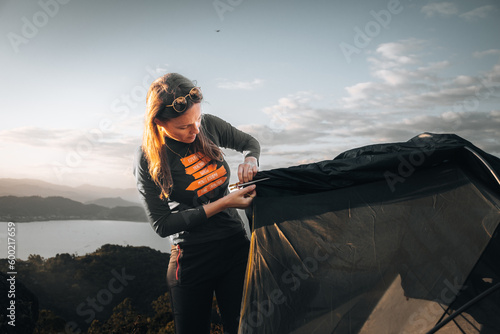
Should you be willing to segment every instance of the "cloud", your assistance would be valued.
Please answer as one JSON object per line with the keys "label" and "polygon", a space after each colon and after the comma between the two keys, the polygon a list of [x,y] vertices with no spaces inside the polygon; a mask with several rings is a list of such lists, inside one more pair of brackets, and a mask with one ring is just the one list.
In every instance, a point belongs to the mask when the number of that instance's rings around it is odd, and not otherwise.
{"label": "cloud", "polygon": [[441,2],[437,3],[433,3],[422,6],[421,12],[425,14],[426,17],[430,17],[439,16],[444,17],[457,16],[469,22],[485,18],[492,12],[496,10],[495,6],[489,5],[481,6],[470,11],[460,14],[458,9],[454,3],[448,2]]}
{"label": "cloud", "polygon": [[468,140],[489,153],[500,156],[500,114],[498,110],[492,111],[458,112],[449,111],[436,116],[428,115],[407,119],[401,122],[397,122],[393,124],[386,124],[387,128],[401,130],[414,133],[423,132],[446,133],[454,133]]}
{"label": "cloud", "polygon": [[27,127],[23,127],[0,131],[0,142],[5,143],[14,143],[37,147],[64,147],[68,142],[73,140],[77,137],[75,131],[71,130],[47,129],[31,126]]}
{"label": "cloud", "polygon": [[405,141],[423,132],[454,133],[465,138],[490,153],[500,156],[500,112],[497,108],[500,101],[500,63],[479,75],[460,75],[449,78],[448,69],[452,64],[449,60],[428,62],[428,42],[412,39],[380,45],[369,59],[372,80],[345,87],[346,94],[335,101],[327,101],[313,92],[298,92],[281,98],[273,105],[262,110],[270,118],[267,124],[245,124],[239,128],[253,135],[261,142],[263,150],[262,156],[270,168],[294,165],[302,161],[330,159],[343,151],[357,147],[378,143]]}
{"label": "cloud", "polygon": [[251,81],[229,81],[225,79],[220,79],[220,81],[217,85],[217,87],[221,88],[221,89],[234,90],[251,90],[255,89],[263,84],[264,80],[260,79],[257,78]]}
{"label": "cloud", "polygon": [[372,144],[396,142],[404,142],[424,132],[437,133],[453,133],[463,137],[489,153],[500,156],[500,110],[486,111],[445,111],[436,115],[422,113],[411,113],[404,117],[390,117],[383,113],[354,113],[336,110],[314,109],[305,105],[299,108],[294,109],[292,113],[296,116],[307,110],[322,114],[323,119],[320,121],[308,119],[305,115],[301,119],[309,124],[300,129],[295,128],[273,129],[266,125],[246,125],[238,128],[253,135],[261,142],[262,150],[261,159],[265,168],[277,168],[330,159],[347,150],[354,148]]}
{"label": "cloud", "polygon": [[332,158],[346,150],[370,144],[405,141],[423,132],[454,133],[465,138],[490,153],[500,156],[500,111],[488,107],[492,105],[497,106],[500,99],[500,63],[480,75],[460,75],[449,78],[447,69],[452,65],[450,61],[427,61],[428,41],[412,39],[380,45],[369,59],[373,80],[362,82],[346,87],[344,96],[335,101],[326,101],[324,97],[309,91],[302,91],[279,98],[276,103],[262,110],[270,118],[266,124],[245,124],[238,128],[253,135],[262,143],[262,160],[264,168],[276,168]]}
{"label": "cloud", "polygon": [[372,75],[377,78],[381,79],[386,83],[392,85],[399,85],[417,81],[426,78],[436,81],[436,77],[434,73],[447,67],[450,65],[449,61],[432,62],[428,64],[422,65],[422,58],[429,46],[427,41],[412,38],[396,42],[386,43],[379,45],[375,52],[368,60],[371,65]]}
{"label": "cloud", "polygon": [[81,155],[86,155],[89,151],[100,152],[105,156],[110,153],[121,154],[120,147],[138,141],[136,137],[123,134],[119,132],[101,132],[96,129],[79,130],[69,129],[53,129],[34,127],[23,127],[6,130],[0,132],[0,142],[4,143],[14,143],[39,148],[55,149],[65,151],[70,151],[81,152]]}
{"label": "cloud", "polygon": [[[331,159],[340,153],[353,148],[372,144],[405,141],[423,132],[456,133],[488,152],[500,156],[500,111],[497,106],[500,101],[500,62],[481,74],[449,76],[450,61],[429,61],[429,41],[408,39],[379,45],[368,59],[371,77],[367,80],[345,87],[345,92],[338,99],[322,96],[312,91],[301,91],[283,96],[261,111],[269,118],[265,123],[240,125],[240,129],[253,135],[262,143],[262,168],[275,168]],[[143,115],[136,115],[114,124],[113,129],[101,134],[94,130],[48,129],[33,127],[19,128],[0,132],[0,142],[6,147],[13,143],[35,147],[38,153],[49,149],[57,151],[56,157],[48,161],[35,160],[38,165],[53,173],[53,162],[62,166],[64,182],[77,184],[87,175],[98,175],[103,180],[125,176],[132,186],[131,170],[134,152],[140,143],[140,127]],[[221,81],[219,87],[226,89],[258,87],[263,81],[256,79],[247,83]],[[474,54],[479,57],[498,54],[500,50],[492,49]],[[241,159],[241,155],[228,156],[236,165]]]}
{"label": "cloud", "polygon": [[19,166],[15,168],[14,173],[32,175],[34,166],[39,174],[43,171],[47,179],[61,183],[78,184],[85,180],[80,175],[92,175],[106,179],[106,177],[119,179],[119,175],[127,173],[131,174],[134,152],[140,144],[140,138],[132,135],[128,135],[118,132],[99,133],[94,129],[78,131],[73,129],[50,129],[35,127],[21,127],[0,132],[0,141],[4,155],[18,156],[18,150],[24,150],[27,146],[29,151],[34,152],[28,157],[24,157]]}
{"label": "cloud", "polygon": [[419,55],[414,52],[420,51],[424,48],[427,43],[425,41],[413,38],[404,40],[398,42],[384,43],[378,46],[375,52],[384,59],[384,63],[385,67],[392,67],[404,64],[414,64],[418,62]]}
{"label": "cloud", "polygon": [[269,118],[268,124],[258,124],[244,125],[239,128],[242,130],[251,133],[266,144],[274,146],[283,145],[294,145],[301,146],[324,142],[324,138],[330,134],[333,128],[342,127],[350,120],[355,120],[360,116],[355,113],[345,110],[331,108],[315,107],[318,102],[322,101],[323,97],[312,92],[301,91],[279,99],[275,105],[263,109],[263,111]]}
{"label": "cloud", "polygon": [[[425,112],[434,112],[440,108],[456,109],[471,104],[471,100],[479,100],[483,102],[499,97],[500,73],[500,64],[495,65],[492,69],[481,76],[459,76],[450,78],[445,75],[443,70],[447,69],[451,64],[449,61],[426,62],[427,55],[423,52],[427,47],[428,42],[419,40],[404,40],[398,42],[382,44],[377,48],[375,53],[368,59],[371,65],[371,71],[374,81],[361,82],[345,88],[347,95],[340,99],[341,108],[353,110],[376,110],[408,112],[412,110],[428,110]],[[486,53],[494,53],[489,49]]]}
{"label": "cloud", "polygon": [[486,6],[479,7],[475,9],[465,13],[459,15],[459,16],[467,21],[473,21],[479,19],[485,18],[486,17],[493,11],[495,11],[495,7],[490,5],[484,5]]}
{"label": "cloud", "polygon": [[500,49],[490,49],[485,51],[475,52],[473,53],[473,57],[478,58],[483,58],[483,57],[492,55],[495,56],[500,56]]}
{"label": "cloud", "polygon": [[444,17],[456,15],[458,14],[458,10],[455,4],[450,2],[442,2],[438,3],[434,3],[428,4],[422,7],[421,12],[425,14],[426,17],[432,17],[436,15],[442,16]]}
{"label": "cloud", "polygon": [[391,141],[400,140],[406,137],[409,138],[415,135],[423,132],[446,133],[459,133],[469,138],[483,138],[478,141],[485,141],[496,140],[496,151],[500,153],[500,141],[497,139],[500,134],[500,113],[496,111],[468,112],[458,112],[448,111],[437,115],[416,115],[404,119],[391,122],[382,122],[375,124],[366,124],[353,130],[352,134],[356,136],[368,136],[376,140],[376,138],[383,138]]}

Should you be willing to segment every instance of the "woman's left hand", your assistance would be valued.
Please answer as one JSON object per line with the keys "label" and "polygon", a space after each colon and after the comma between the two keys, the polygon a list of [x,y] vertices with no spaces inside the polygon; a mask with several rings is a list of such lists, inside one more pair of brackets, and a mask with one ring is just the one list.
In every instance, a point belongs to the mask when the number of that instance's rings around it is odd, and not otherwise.
{"label": "woman's left hand", "polygon": [[257,159],[254,157],[248,156],[250,157],[246,157],[244,163],[240,164],[238,167],[238,173],[239,183],[243,183],[251,181],[258,171]]}

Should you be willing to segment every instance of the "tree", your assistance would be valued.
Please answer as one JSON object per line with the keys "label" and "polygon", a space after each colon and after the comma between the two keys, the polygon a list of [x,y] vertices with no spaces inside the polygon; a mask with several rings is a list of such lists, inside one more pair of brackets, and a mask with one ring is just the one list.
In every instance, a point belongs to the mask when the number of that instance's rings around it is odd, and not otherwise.
{"label": "tree", "polygon": [[169,323],[173,321],[173,314],[170,302],[170,297],[168,292],[166,292],[157,299],[152,302],[152,308],[154,309],[155,313],[151,321],[151,329],[155,329],[160,330],[165,328]]}
{"label": "tree", "polygon": [[38,320],[35,329],[34,334],[41,334],[62,333],[66,333],[65,327],[67,322],[62,318],[53,313],[52,311],[44,309],[40,311]]}
{"label": "tree", "polygon": [[37,254],[30,254],[27,261],[34,265],[38,267],[42,266],[44,264],[45,260],[44,258]]}
{"label": "tree", "polygon": [[113,313],[107,321],[101,325],[98,323],[91,329],[96,333],[134,334],[148,334],[148,325],[146,317],[138,313],[133,306],[131,298],[125,298],[122,302],[113,309]]}

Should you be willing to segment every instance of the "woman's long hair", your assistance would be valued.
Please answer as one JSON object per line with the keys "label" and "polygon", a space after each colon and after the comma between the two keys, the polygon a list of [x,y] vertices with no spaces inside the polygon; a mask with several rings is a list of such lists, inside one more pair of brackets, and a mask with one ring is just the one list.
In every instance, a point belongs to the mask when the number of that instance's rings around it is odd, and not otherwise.
{"label": "woman's long hair", "polygon": [[[176,73],[169,73],[153,81],[149,89],[147,95],[147,103],[142,145],[142,149],[149,165],[149,173],[153,181],[160,187],[161,191],[160,198],[167,199],[170,194],[173,185],[166,148],[165,138],[159,126],[155,123],[155,119],[160,119],[166,121],[183,115],[185,111],[180,113],[174,111],[172,107],[165,107],[171,105],[175,98],[187,95],[194,86],[193,82],[181,75]],[[217,146],[206,136],[202,127],[191,147],[194,152],[200,152],[211,159],[222,160],[222,150]],[[188,110],[193,104],[190,98],[187,98],[188,104],[186,110]]]}

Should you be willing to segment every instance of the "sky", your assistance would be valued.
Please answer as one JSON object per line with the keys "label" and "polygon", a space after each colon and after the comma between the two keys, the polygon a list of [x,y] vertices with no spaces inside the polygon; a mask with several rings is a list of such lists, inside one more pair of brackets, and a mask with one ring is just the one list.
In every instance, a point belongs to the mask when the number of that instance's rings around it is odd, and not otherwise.
{"label": "sky", "polygon": [[[211,1],[175,0],[152,1],[110,0],[105,1],[51,0],[30,1],[0,0],[0,7],[0,153],[0,178],[30,178],[71,186],[86,184],[118,188],[136,187],[132,173],[134,152],[141,142],[146,91],[154,79],[168,72],[178,72],[197,82],[204,94],[203,111],[220,117],[257,138],[262,146],[260,169],[265,170],[331,159],[347,150],[371,144],[406,141],[423,132],[457,134],[489,153],[500,157],[500,3],[493,0],[464,1],[368,0],[349,1],[220,0]],[[226,151],[234,175],[243,155]]]}

